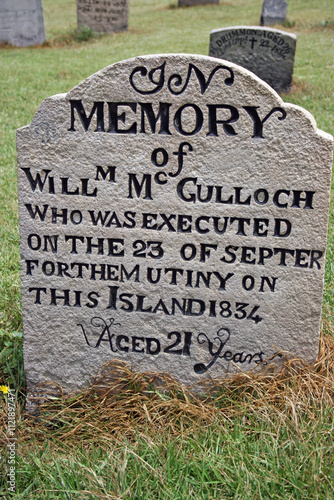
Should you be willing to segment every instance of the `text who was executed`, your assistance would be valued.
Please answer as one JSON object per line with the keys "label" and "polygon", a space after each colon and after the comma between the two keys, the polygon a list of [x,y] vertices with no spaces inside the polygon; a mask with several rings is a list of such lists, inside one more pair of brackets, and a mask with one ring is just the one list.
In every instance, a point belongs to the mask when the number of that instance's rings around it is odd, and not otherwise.
{"label": "text who was executed", "polygon": [[271,364],[280,366],[285,351],[310,362],[317,357],[324,271],[333,137],[317,129],[315,121],[307,111],[283,102],[276,92],[248,71],[232,63],[203,56],[182,54],[145,56],[119,62],[96,73],[67,93],[44,100],[30,125],[17,132],[23,323],[24,327],[24,358],[29,394],[33,394],[37,385],[49,381],[61,384],[66,391],[84,388],[104,362],[116,359],[127,361],[138,371],[168,372],[183,384],[195,384],[241,370],[260,370]]}

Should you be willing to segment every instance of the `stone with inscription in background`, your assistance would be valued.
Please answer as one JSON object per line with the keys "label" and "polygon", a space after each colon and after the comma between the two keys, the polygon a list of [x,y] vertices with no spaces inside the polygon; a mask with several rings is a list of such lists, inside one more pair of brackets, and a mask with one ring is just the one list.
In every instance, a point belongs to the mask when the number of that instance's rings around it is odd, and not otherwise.
{"label": "stone with inscription in background", "polygon": [[264,0],[263,2],[261,16],[260,21],[260,25],[263,26],[283,23],[286,19],[286,15],[288,6],[287,0]]}
{"label": "stone with inscription in background", "polygon": [[255,26],[235,26],[211,31],[210,38],[209,55],[230,61],[240,65],[254,73],[277,91],[281,91],[288,92],[291,88],[297,39],[296,35],[279,30],[268,28],[262,28]]}
{"label": "stone with inscription in background", "polygon": [[129,0],[77,0],[77,19],[78,27],[86,26],[100,33],[112,33],[128,30],[129,4]]}
{"label": "stone with inscription in background", "polygon": [[181,7],[188,7],[201,5],[214,4],[219,4],[219,0],[178,0],[178,6]]}
{"label": "stone with inscription in background", "polygon": [[17,132],[22,301],[24,332],[24,362],[29,396],[35,393],[37,384],[49,382],[60,384],[66,392],[86,387],[104,362],[117,359],[130,363],[136,371],[168,372],[186,386],[243,370],[261,370],[271,365],[279,367],[284,359],[282,351],[312,363],[318,354],[331,174],[333,137],[317,129],[315,119],[304,109],[284,102],[275,91],[252,73],[228,61],[197,55],[145,55],[116,63],[85,79],[69,92],[51,97],[42,102],[31,123]]}
{"label": "stone with inscription in background", "polygon": [[0,11],[0,44],[6,42],[15,46],[27,46],[32,45],[41,44],[46,40],[45,32],[43,6],[42,0],[1,0]]}

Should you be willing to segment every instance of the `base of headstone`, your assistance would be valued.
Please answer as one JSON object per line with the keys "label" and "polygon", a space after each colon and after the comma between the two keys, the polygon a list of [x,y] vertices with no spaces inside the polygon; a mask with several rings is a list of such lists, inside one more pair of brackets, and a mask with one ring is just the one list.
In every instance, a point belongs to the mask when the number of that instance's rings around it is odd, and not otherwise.
{"label": "base of headstone", "polygon": [[212,4],[219,4],[219,0],[179,0],[178,3],[178,7],[187,7],[203,5]]}
{"label": "base of headstone", "polygon": [[0,44],[5,42],[15,46],[19,46],[23,47],[33,45],[42,44],[46,41],[42,0],[1,0],[0,11]]}

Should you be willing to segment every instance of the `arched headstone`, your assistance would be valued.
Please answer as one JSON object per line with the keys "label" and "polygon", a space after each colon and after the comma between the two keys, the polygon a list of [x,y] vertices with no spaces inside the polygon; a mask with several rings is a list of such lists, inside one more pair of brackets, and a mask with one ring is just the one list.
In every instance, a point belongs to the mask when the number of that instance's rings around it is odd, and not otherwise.
{"label": "arched headstone", "polygon": [[16,46],[27,46],[31,45],[42,44],[46,38],[45,34],[44,19],[42,0],[1,0],[0,13],[0,43],[6,42]]}
{"label": "arched headstone", "polygon": [[86,387],[102,363],[115,359],[127,361],[138,371],[168,372],[185,385],[243,370],[261,369],[270,363],[280,366],[283,350],[312,363],[318,354],[331,172],[333,137],[317,129],[314,118],[302,108],[284,103],[275,91],[249,71],[231,63],[202,55],[148,55],[116,63],[87,78],[68,93],[47,98],[40,106],[30,125],[17,131],[19,208],[21,245],[22,303],[24,329],[24,361],[29,395],[40,382],[57,382],[67,391]]}
{"label": "arched headstone", "polygon": [[277,91],[281,91],[288,92],[291,88],[297,39],[296,35],[279,30],[268,28],[262,28],[255,26],[235,26],[211,31],[210,36],[210,40],[209,55],[230,61],[240,65],[253,72],[271,86]]}
{"label": "arched headstone", "polygon": [[286,16],[288,4],[286,0],[264,0],[263,2],[261,15],[260,22],[261,26],[271,25],[276,24],[282,23],[286,20]]}
{"label": "arched headstone", "polygon": [[77,17],[78,27],[86,26],[100,33],[111,33],[128,30],[129,5],[129,0],[77,0]]}

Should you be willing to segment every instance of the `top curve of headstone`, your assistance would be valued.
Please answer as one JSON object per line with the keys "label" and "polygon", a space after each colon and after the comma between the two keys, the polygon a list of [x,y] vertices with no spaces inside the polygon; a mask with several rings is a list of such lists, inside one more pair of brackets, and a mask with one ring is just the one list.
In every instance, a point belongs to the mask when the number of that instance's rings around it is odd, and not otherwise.
{"label": "top curve of headstone", "polygon": [[[178,53],[180,54],[163,54],[138,56],[111,64],[91,75],[72,88],[68,93],[50,97],[41,103],[32,122],[40,121],[39,115],[43,112],[43,108],[54,100],[62,101],[64,105],[71,100],[82,99],[88,103],[99,100],[104,101],[131,98],[135,97],[144,100],[151,97],[160,101],[171,97],[186,102],[190,97],[194,99],[203,96],[207,99],[212,98],[217,102],[234,102],[238,98],[244,105],[261,106],[265,100],[267,106],[289,107],[295,110],[301,120],[314,130],[318,130],[316,121],[312,114],[300,106],[284,102],[277,92],[268,84],[250,71],[229,61],[209,56]],[[60,120],[59,113],[51,120]],[[332,137],[324,132],[325,136]],[[67,122],[64,127],[68,126]]]}

